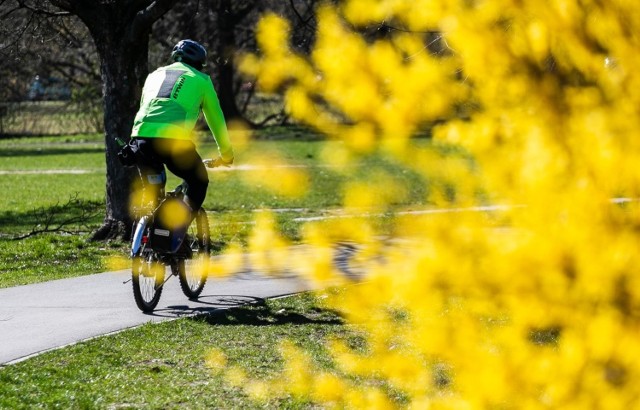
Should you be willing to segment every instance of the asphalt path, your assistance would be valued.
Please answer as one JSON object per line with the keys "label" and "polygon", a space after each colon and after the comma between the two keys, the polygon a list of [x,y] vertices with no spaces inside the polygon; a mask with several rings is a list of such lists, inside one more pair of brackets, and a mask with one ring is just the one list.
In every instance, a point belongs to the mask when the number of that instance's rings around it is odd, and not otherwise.
{"label": "asphalt path", "polygon": [[311,286],[293,275],[270,277],[248,270],[224,280],[210,278],[198,300],[192,302],[182,294],[177,278],[173,277],[166,283],[157,309],[151,314],[144,314],[137,308],[133,296],[129,270],[122,270],[10,288],[0,289],[0,366],[18,362],[43,352],[150,322],[160,322],[190,315],[211,313],[224,309],[261,300],[309,290]]}

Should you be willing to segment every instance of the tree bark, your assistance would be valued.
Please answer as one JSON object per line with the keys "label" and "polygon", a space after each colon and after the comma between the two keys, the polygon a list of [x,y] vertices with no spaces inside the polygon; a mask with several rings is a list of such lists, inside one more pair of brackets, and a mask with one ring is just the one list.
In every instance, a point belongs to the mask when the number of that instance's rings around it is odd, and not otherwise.
{"label": "tree bark", "polygon": [[216,69],[216,86],[222,110],[227,120],[235,119],[245,121],[238,107],[236,100],[236,92],[234,88],[234,78],[235,70],[231,60],[228,60],[218,65]]}
{"label": "tree bark", "polygon": [[227,120],[233,119],[244,120],[236,101],[236,90],[234,90],[234,82],[235,68],[234,64],[235,52],[234,48],[236,43],[235,32],[236,27],[242,17],[234,12],[231,0],[221,0],[216,3],[217,7],[216,14],[216,21],[219,38],[214,42],[217,46],[216,52],[220,59],[219,63],[215,65],[215,84],[221,105],[222,110]]}
{"label": "tree bark", "polygon": [[130,239],[132,224],[130,205],[131,184],[134,180],[136,171],[122,167],[117,158],[118,146],[116,137],[126,140],[130,135],[134,117],[138,108],[142,85],[148,73],[148,49],[149,35],[153,24],[175,5],[176,0],[48,0],[51,4],[76,16],[85,24],[90,32],[99,55],[103,93],[105,141],[106,179],[106,210],[103,226],[92,236],[92,240]]}
{"label": "tree bark", "polygon": [[135,170],[124,168],[117,159],[118,145],[115,138],[128,139],[139,103],[142,85],[148,73],[148,48],[149,36],[152,25],[175,4],[175,0],[49,0],[50,3],[80,18],[89,30],[99,55],[103,90],[106,171],[106,211],[103,226],[92,236],[92,240],[124,239],[129,240],[132,228],[132,219],[130,211],[130,197],[131,185],[135,177]]}
{"label": "tree bark", "polygon": [[123,167],[117,159],[118,145],[115,140],[116,136],[125,141],[129,138],[133,121],[139,102],[141,87],[148,73],[147,62],[148,33],[144,33],[146,38],[142,41],[131,42],[112,35],[100,36],[96,43],[101,62],[101,72],[103,84],[105,129],[106,187],[106,213],[103,226],[93,235],[92,240],[116,239],[129,239],[132,225],[129,197],[132,183],[136,177],[136,169]]}
{"label": "tree bark", "polygon": [[127,24],[122,23],[128,18],[119,7],[98,7],[97,16],[80,16],[88,27],[92,35],[99,56],[103,89],[104,126],[105,132],[106,188],[106,211],[103,225],[92,236],[91,240],[104,240],[115,239],[128,240],[131,234],[132,222],[130,203],[131,186],[137,174],[134,168],[125,168],[118,162],[117,155],[119,148],[116,137],[126,141],[130,135],[132,125],[139,103],[141,88],[148,73],[148,44],[149,30],[137,28],[134,31],[134,20],[130,17]]}

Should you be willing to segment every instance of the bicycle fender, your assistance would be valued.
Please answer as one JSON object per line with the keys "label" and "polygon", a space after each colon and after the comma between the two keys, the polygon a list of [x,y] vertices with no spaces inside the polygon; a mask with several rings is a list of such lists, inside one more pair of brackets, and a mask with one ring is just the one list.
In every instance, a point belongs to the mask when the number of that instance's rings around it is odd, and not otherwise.
{"label": "bicycle fender", "polygon": [[148,217],[144,216],[138,221],[135,232],[133,236],[131,250],[131,257],[137,256],[139,252],[141,247],[143,234],[147,224]]}

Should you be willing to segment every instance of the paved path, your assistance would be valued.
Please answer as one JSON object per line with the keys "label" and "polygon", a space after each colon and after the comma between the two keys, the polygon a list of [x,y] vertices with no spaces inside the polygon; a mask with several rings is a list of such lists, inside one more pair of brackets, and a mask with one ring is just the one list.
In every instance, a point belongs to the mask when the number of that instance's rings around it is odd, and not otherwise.
{"label": "paved path", "polygon": [[166,285],[156,311],[151,314],[142,314],[134,303],[131,282],[123,283],[130,278],[130,270],[123,270],[4,289],[0,289],[0,365],[20,361],[38,353],[94,337],[147,323],[173,319],[183,316],[210,312],[252,302],[259,299],[281,296],[310,289],[308,285],[292,276],[276,278],[266,277],[248,271],[224,280],[210,279],[198,301],[190,301],[181,292],[177,278],[172,277]]}

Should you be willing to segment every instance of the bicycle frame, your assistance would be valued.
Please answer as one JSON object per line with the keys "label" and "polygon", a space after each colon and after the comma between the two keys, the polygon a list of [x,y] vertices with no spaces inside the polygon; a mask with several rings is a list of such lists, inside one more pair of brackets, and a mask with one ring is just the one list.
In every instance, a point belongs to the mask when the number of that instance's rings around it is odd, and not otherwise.
{"label": "bicycle frame", "polygon": [[[151,312],[157,305],[164,285],[171,276],[178,276],[182,292],[190,299],[197,299],[202,291],[207,279],[206,273],[188,268],[189,260],[196,258],[208,258],[210,247],[209,228],[207,214],[202,208],[197,212],[190,224],[194,232],[189,233],[185,232],[178,245],[174,244],[172,236],[169,248],[163,238],[154,237],[156,228],[163,225],[156,225],[156,213],[165,199],[173,198],[181,201],[186,187],[182,183],[173,191],[165,193],[166,174],[163,170],[161,174],[141,175],[152,185],[160,185],[156,191],[158,196],[155,208],[151,211],[147,208],[146,212],[137,221],[132,239],[130,254],[132,261],[132,278],[135,300],[139,308],[144,312]],[[171,275],[166,276],[165,267],[170,267]],[[158,240],[160,248],[154,250],[154,242]]]}

